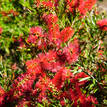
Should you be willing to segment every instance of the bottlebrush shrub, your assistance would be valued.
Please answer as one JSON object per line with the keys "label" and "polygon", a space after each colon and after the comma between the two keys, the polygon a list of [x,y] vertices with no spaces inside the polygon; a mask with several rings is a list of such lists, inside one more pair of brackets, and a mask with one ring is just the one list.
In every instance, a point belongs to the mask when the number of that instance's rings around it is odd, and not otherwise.
{"label": "bottlebrush shrub", "polygon": [[92,107],[101,106],[105,104],[106,94],[106,82],[105,77],[107,64],[106,61],[106,54],[105,44],[102,42],[106,34],[107,36],[107,26],[106,16],[98,14],[97,9],[95,6],[96,0],[28,0],[9,0],[5,1],[1,0],[0,17],[0,86],[0,107],[16,107],[25,107],[23,106],[33,107],[40,106],[38,107],[53,106],[62,107],[66,106],[73,107]]}

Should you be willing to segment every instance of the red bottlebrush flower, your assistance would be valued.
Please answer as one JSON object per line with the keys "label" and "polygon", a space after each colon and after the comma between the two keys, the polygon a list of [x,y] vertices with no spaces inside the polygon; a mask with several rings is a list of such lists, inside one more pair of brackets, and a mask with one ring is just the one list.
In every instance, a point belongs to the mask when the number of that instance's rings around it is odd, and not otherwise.
{"label": "red bottlebrush flower", "polygon": [[37,41],[37,45],[38,49],[42,50],[46,49],[47,45],[46,41],[42,39],[40,39]]}
{"label": "red bottlebrush flower", "polygon": [[38,59],[34,59],[32,60],[28,60],[26,63],[28,73],[29,72],[35,72],[37,74],[41,73],[41,68],[39,64],[37,63],[39,62]]}
{"label": "red bottlebrush flower", "polygon": [[31,43],[35,44],[37,39],[39,38],[35,35],[36,36],[32,35],[29,35],[28,39],[27,37],[27,42],[30,43]]}
{"label": "red bottlebrush flower", "polygon": [[48,53],[42,54],[42,53],[38,55],[38,60],[40,61],[38,61],[40,66],[43,71],[45,70],[49,70],[52,71],[52,69],[53,69],[55,64],[54,64],[56,56],[56,53],[53,51],[49,51]]}
{"label": "red bottlebrush flower", "polygon": [[61,38],[63,42],[65,42],[69,40],[73,35],[74,34],[74,30],[70,27],[67,27],[61,31]]}
{"label": "red bottlebrush flower", "polygon": [[74,78],[76,78],[74,79],[78,81],[78,86],[82,86],[86,84],[85,83],[89,80],[80,81],[78,80],[83,78],[90,77],[88,75],[83,72],[79,72],[81,73],[76,74]]}
{"label": "red bottlebrush flower", "polygon": [[71,0],[73,1],[67,0],[67,5],[69,6],[69,10],[73,13],[73,9],[74,10],[78,7],[79,3],[79,0]]}
{"label": "red bottlebrush flower", "polygon": [[38,8],[42,6],[47,9],[48,7],[50,9],[54,7],[54,3],[53,0],[43,0],[45,1],[41,0],[43,1],[39,0],[34,1],[36,2],[36,5]]}
{"label": "red bottlebrush flower", "polygon": [[46,58],[45,54],[42,54],[42,53],[38,55],[39,63],[40,66],[43,71],[45,70],[49,70],[50,66],[50,64],[48,60],[48,55]]}
{"label": "red bottlebrush flower", "polygon": [[94,104],[98,104],[98,102],[96,98],[92,96],[88,96],[87,99],[87,103],[88,101],[90,105],[90,102]]}
{"label": "red bottlebrush flower", "polygon": [[42,3],[44,7],[46,7],[53,8],[54,6],[54,4],[50,1],[43,1]]}
{"label": "red bottlebrush flower", "polygon": [[39,7],[40,5],[40,0],[36,0],[35,3],[36,1],[36,6]]}
{"label": "red bottlebrush flower", "polygon": [[85,6],[90,12],[91,8],[92,10],[93,4],[94,6],[97,0],[87,0],[86,2],[86,6]]}
{"label": "red bottlebrush flower", "polygon": [[71,57],[71,62],[76,62],[78,59],[79,55],[74,53],[73,53]]}
{"label": "red bottlebrush flower", "polygon": [[85,78],[86,77],[90,77],[88,75],[83,72],[79,72],[81,73],[76,74],[75,79]]}
{"label": "red bottlebrush flower", "polygon": [[48,54],[47,52],[46,55],[47,59],[48,57],[48,61],[55,61],[57,54],[56,56],[56,51],[52,50],[49,50]]}
{"label": "red bottlebrush flower", "polygon": [[[79,106],[81,107],[86,107],[86,106],[90,107],[94,107],[92,105],[92,100],[88,102],[86,95],[82,93],[81,89],[78,85],[78,83],[75,83],[74,88],[76,89],[71,89],[71,87],[67,93],[69,97],[69,98],[73,103],[74,101],[73,106],[81,105]],[[95,103],[94,102],[94,104],[95,104]],[[88,105],[89,105],[90,106],[88,106]]]}
{"label": "red bottlebrush flower", "polygon": [[55,4],[54,4],[56,8],[58,5],[59,0],[54,0]]}
{"label": "red bottlebrush flower", "polygon": [[1,86],[0,87],[0,96],[2,96],[5,92]]}
{"label": "red bottlebrush flower", "polygon": [[55,73],[56,72],[61,69],[61,64],[60,66],[59,62],[51,62],[50,65],[52,66],[49,67],[51,72]]}
{"label": "red bottlebrush flower", "polygon": [[80,51],[79,44],[78,45],[78,40],[77,39],[73,39],[75,40],[67,46],[69,47],[64,47],[62,52],[57,52],[57,56],[59,57],[57,57],[59,62],[62,64],[66,64],[64,63],[66,62],[70,64],[78,60],[79,55]]}
{"label": "red bottlebrush flower", "polygon": [[35,84],[35,89],[38,88],[42,91],[46,91],[44,90],[48,89],[48,86],[50,82],[50,79],[45,75],[47,74],[43,73],[42,77],[39,77],[39,81]]}
{"label": "red bottlebrush flower", "polygon": [[0,26],[0,34],[2,34],[3,30]]}
{"label": "red bottlebrush flower", "polygon": [[43,34],[42,29],[41,27],[37,26],[38,27],[33,27],[30,29],[30,33],[33,34],[37,35],[38,36],[42,35]]}
{"label": "red bottlebrush flower", "polygon": [[72,7],[77,7],[79,3],[79,0],[66,0],[68,5]]}
{"label": "red bottlebrush flower", "polygon": [[44,14],[43,17],[50,28],[51,25],[52,27],[52,25],[57,23],[58,19],[59,18],[55,15],[57,14],[50,14],[48,15]]}
{"label": "red bottlebrush flower", "polygon": [[47,97],[46,90],[45,91],[41,91],[37,99],[38,102],[42,103],[44,101],[45,103],[45,100],[48,101]]}
{"label": "red bottlebrush flower", "polygon": [[69,91],[71,96],[71,100],[72,100],[76,103],[79,98],[82,94],[82,93],[79,87],[76,85],[75,88],[75,90],[70,89]]}
{"label": "red bottlebrush flower", "polygon": [[[50,28],[49,29],[49,37],[48,35],[50,42],[54,41],[57,45],[58,43],[57,43],[60,37],[60,33],[59,26],[60,25],[56,24],[54,25]],[[59,43],[59,44],[60,44],[61,43]]]}
{"label": "red bottlebrush flower", "polygon": [[58,20],[58,16],[57,18],[56,14],[50,14],[48,15],[44,14],[43,17],[45,20],[48,26],[49,31],[48,34],[49,44],[53,44],[57,46],[58,47],[60,47],[61,42],[60,37],[61,36],[60,33],[60,29],[58,23],[57,25]]}
{"label": "red bottlebrush flower", "polygon": [[52,80],[52,82],[55,86],[56,87],[58,88],[56,89],[61,89],[62,86],[64,82],[62,79],[62,74],[63,70],[60,70],[60,71],[56,73],[56,74]]}
{"label": "red bottlebrush flower", "polygon": [[98,20],[96,24],[97,24],[100,29],[104,31],[107,31],[107,19],[102,19],[104,20]]}
{"label": "red bottlebrush flower", "polygon": [[59,57],[57,57],[59,62],[62,64],[66,64],[64,63],[66,62],[70,64],[73,63],[78,60],[79,54],[80,52],[79,47],[78,40],[75,39],[72,44],[71,42],[68,46],[69,47],[64,47],[62,52],[57,52],[57,56]]}
{"label": "red bottlebrush flower", "polygon": [[4,96],[5,92],[1,86],[0,87],[0,107],[2,105],[4,98]]}
{"label": "red bottlebrush flower", "polygon": [[71,54],[67,48],[64,48],[64,52],[62,52],[58,51],[57,54],[57,58],[58,62],[62,65],[66,63],[65,62],[69,61],[66,59],[68,58],[67,55],[70,56],[71,56]]}
{"label": "red bottlebrush flower", "polygon": [[80,13],[80,15],[81,15],[85,16],[87,11],[85,8],[85,2],[83,2],[79,5],[78,9]]}
{"label": "red bottlebrush flower", "polygon": [[79,46],[78,39],[75,38],[72,43],[71,42],[68,46],[70,50],[71,51],[73,52],[71,53],[79,53],[80,51]]}
{"label": "red bottlebrush flower", "polygon": [[80,0],[80,3],[78,9],[81,15],[85,16],[88,10],[89,11],[90,11],[95,3],[96,3],[96,0],[85,0],[87,1],[83,0]]}
{"label": "red bottlebrush flower", "polygon": [[99,50],[98,53],[98,57],[104,56],[103,55],[104,51],[103,50]]}
{"label": "red bottlebrush flower", "polygon": [[70,71],[64,68],[61,68],[56,74],[52,80],[52,83],[58,88],[56,89],[61,89],[63,87],[65,79],[66,80],[69,76],[70,78]]}
{"label": "red bottlebrush flower", "polygon": [[35,80],[37,75],[36,74],[38,73],[34,72],[29,72],[27,71],[26,73],[22,74],[16,79],[15,78],[13,85],[12,83],[12,87],[7,93],[8,99],[10,102],[14,100],[19,99],[22,95],[28,99],[30,98],[30,96],[29,98],[27,94],[31,93],[32,91],[32,86],[34,82],[34,80]]}
{"label": "red bottlebrush flower", "polygon": [[85,95],[81,95],[79,98],[80,103],[80,107],[86,107],[87,106],[86,103],[86,96]]}
{"label": "red bottlebrush flower", "polygon": [[65,57],[63,58],[65,58],[65,62],[69,63],[70,65],[72,62],[72,54],[68,47],[66,47],[63,49],[63,53]]}
{"label": "red bottlebrush flower", "polygon": [[64,100],[61,100],[60,103],[62,106],[65,106],[66,104]]}

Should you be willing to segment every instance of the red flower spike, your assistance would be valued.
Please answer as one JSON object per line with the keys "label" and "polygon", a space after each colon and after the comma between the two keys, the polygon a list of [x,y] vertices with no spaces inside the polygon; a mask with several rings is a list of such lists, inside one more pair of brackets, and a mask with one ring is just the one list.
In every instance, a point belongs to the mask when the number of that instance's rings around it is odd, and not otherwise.
{"label": "red flower spike", "polygon": [[63,42],[65,42],[69,40],[73,35],[74,34],[74,30],[70,27],[67,27],[61,31],[61,38]]}
{"label": "red flower spike", "polygon": [[[91,103],[96,104],[98,104],[98,102],[96,98],[92,96],[88,96],[87,99],[86,99],[89,104]],[[94,107],[93,105],[92,107]]]}
{"label": "red flower spike", "polygon": [[52,82],[55,86],[56,87],[58,88],[56,89],[61,89],[63,87],[64,83],[65,80],[69,77],[70,77],[69,73],[70,71],[64,68],[61,68],[56,74],[52,80]]}
{"label": "red flower spike", "polygon": [[28,39],[27,37],[27,42],[30,43],[31,43],[35,44],[37,39],[38,39],[38,37],[33,35],[29,35]]}
{"label": "red flower spike", "polygon": [[1,86],[0,87],[0,107],[3,103],[3,101],[5,96],[5,92]]}
{"label": "red flower spike", "polygon": [[43,1],[42,4],[44,7],[53,8],[54,6],[54,4],[50,1]]}
{"label": "red flower spike", "polygon": [[85,0],[87,1],[83,0],[80,0],[80,3],[78,9],[81,15],[85,16],[87,12],[91,10],[93,6],[94,4],[95,6],[96,0]]}
{"label": "red flower spike", "polygon": [[2,34],[3,30],[0,26],[0,34]]}
{"label": "red flower spike", "polygon": [[5,92],[0,85],[0,107],[2,107],[3,102],[5,97]]}
{"label": "red flower spike", "polygon": [[58,16],[57,18],[56,14],[50,14],[48,15],[44,14],[43,17],[48,25],[49,26],[50,26],[57,23],[58,21]]}
{"label": "red flower spike", "polygon": [[93,6],[96,2],[96,0],[66,0],[69,11],[71,11],[71,13],[72,13],[77,10],[81,13],[79,14],[83,16],[82,17],[86,15],[87,12],[91,10]]}
{"label": "red flower spike", "polygon": [[107,19],[102,19],[104,20],[98,20],[97,23],[98,26],[101,30],[106,31],[107,31]]}
{"label": "red flower spike", "polygon": [[64,100],[61,100],[60,103],[62,106],[65,106],[66,104]]}
{"label": "red flower spike", "polygon": [[30,29],[30,33],[32,34],[39,35],[37,36],[44,34],[42,32],[42,28],[38,26],[37,27],[33,27]]}
{"label": "red flower spike", "polygon": [[58,5],[59,0],[54,0],[55,4],[54,4],[56,8]]}
{"label": "red flower spike", "polygon": [[70,12],[73,13],[73,11],[77,8],[79,4],[79,0],[75,0],[69,1],[71,0],[66,0],[67,2],[67,4],[69,7]]}

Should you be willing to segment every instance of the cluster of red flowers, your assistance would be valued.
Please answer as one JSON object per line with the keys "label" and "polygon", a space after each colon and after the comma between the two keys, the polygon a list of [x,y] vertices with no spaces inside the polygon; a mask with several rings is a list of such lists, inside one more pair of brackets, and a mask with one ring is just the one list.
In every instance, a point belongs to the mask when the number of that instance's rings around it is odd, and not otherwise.
{"label": "cluster of red flowers", "polygon": [[[38,49],[46,50],[48,46],[48,51],[43,53],[39,53],[36,57],[37,58],[27,61],[26,64],[27,69],[26,73],[22,74],[16,79],[15,79],[11,89],[7,92],[3,92],[2,89],[0,90],[4,93],[2,93],[0,97],[1,99],[1,103],[0,101],[1,106],[4,106],[14,101],[16,101],[19,106],[26,104],[32,106],[33,102],[38,102],[42,103],[42,101],[46,100],[50,105],[51,101],[50,99],[52,98],[52,97],[60,101],[61,106],[65,105],[66,106],[64,99],[68,99],[70,101],[71,105],[76,106],[78,105],[83,106],[89,105],[89,107],[93,107],[93,104],[97,104],[97,103],[96,99],[92,96],[86,96],[86,95],[82,93],[81,89],[85,84],[87,82],[86,80],[82,81],[79,81],[80,78],[84,78],[89,76],[84,73],[85,72],[76,73],[78,74],[73,74],[70,69],[67,68],[67,66],[73,63],[78,60],[79,55],[80,51],[78,39],[74,37],[73,41],[69,42],[68,42],[70,38],[72,38],[74,31],[71,27],[67,27],[60,31],[59,26],[57,23],[58,19],[56,15],[52,14],[48,14],[50,15],[44,15],[43,18],[46,22],[48,27],[48,32],[43,32],[43,29],[39,26],[30,28],[30,32],[29,36],[27,39],[26,43],[30,44],[34,44],[37,48]],[[62,46],[63,43],[66,43],[66,46]],[[44,45],[44,41],[46,45],[45,47]],[[70,83],[66,82],[70,80]],[[20,42],[23,41],[21,38]],[[39,45],[39,41],[41,41],[40,43]]]}
{"label": "cluster of red flowers", "polygon": [[39,48],[37,49],[42,49],[46,48],[46,42],[45,35],[44,35],[41,27],[32,27],[30,30],[30,34],[27,40],[28,45],[29,44],[33,44]]}
{"label": "cluster of red flowers", "polygon": [[[5,94],[2,88],[0,89],[0,93],[1,103],[0,101],[1,106],[5,106],[5,104],[10,103],[17,100],[18,105],[20,105],[20,106],[25,104],[25,102],[28,102],[27,106],[28,105],[32,106],[33,101],[43,103],[41,102],[45,100],[49,103],[51,103],[51,98],[50,94],[52,94],[52,98],[53,97],[57,100],[59,100],[61,105],[66,105],[66,103],[64,100],[65,98],[69,100],[72,104],[70,105],[75,106],[79,105],[83,107],[83,106],[94,107],[93,103],[94,104],[97,104],[97,99],[92,96],[88,96],[88,97],[84,94],[82,93],[81,89],[85,84],[87,81],[85,80],[81,82],[81,81],[78,80],[81,78],[89,77],[83,72],[81,72],[74,75],[71,71],[71,70],[65,67],[59,62],[58,61],[57,57],[58,57],[56,52],[54,51],[50,51],[47,53],[43,54],[39,54],[38,57],[32,60],[30,60],[26,62],[27,70],[25,74],[21,74],[14,82],[12,85],[12,88],[7,92]],[[52,78],[49,74],[48,76],[49,71],[53,73],[54,76]],[[69,81],[70,81],[70,83],[66,82]],[[56,62],[55,60],[56,58]],[[56,75],[55,73],[56,71]]]}
{"label": "cluster of red flowers", "polygon": [[[96,0],[66,0],[63,2],[66,2],[66,7],[71,13],[75,13],[73,12],[77,11],[81,14],[79,15],[85,16],[87,12],[91,10],[93,6],[94,4],[95,6]],[[45,8],[54,9],[52,8],[57,8],[59,0],[52,0],[48,1],[50,0],[45,1],[43,0],[44,1],[36,0],[36,4],[38,8],[39,7],[43,6]]]}
{"label": "cluster of red flowers", "polygon": [[[26,46],[24,47],[35,46],[38,51],[37,55],[35,55],[36,58],[27,61],[26,64],[26,72],[23,74],[19,75],[17,79],[15,79],[11,86],[10,90],[6,93],[0,86],[0,106],[5,107],[7,103],[8,104],[12,102],[17,101],[17,105],[22,106],[26,104],[30,106],[34,106],[32,105],[36,103],[41,103],[45,101],[49,104],[50,104],[52,100],[50,99],[58,100],[62,106],[67,106],[65,100],[65,99],[69,100],[71,106],[77,107],[78,105],[81,107],[94,107],[94,105],[98,103],[96,99],[94,96],[85,94],[82,92],[82,88],[85,86],[88,81],[89,80],[84,80],[80,81],[81,78],[85,78],[89,77],[88,75],[81,71],[82,72],[73,73],[71,69],[73,69],[70,64],[74,64],[78,60],[81,49],[80,51],[79,41],[78,38],[73,38],[75,30],[69,26],[68,26],[61,30],[60,29],[58,22],[58,18],[56,14],[54,13],[55,14],[49,13],[51,14],[44,14],[42,18],[46,23],[48,28],[47,32],[43,30],[43,28],[39,26],[33,27],[30,30],[27,40],[21,38],[17,41],[20,43],[20,46]],[[72,13],[77,9],[80,13],[81,15],[85,15],[87,11],[91,10],[93,5],[95,4],[96,0],[66,0],[67,4],[67,5]],[[45,7],[47,7],[51,8],[55,6],[58,6],[58,0],[44,1],[36,0],[36,3],[38,7],[42,5]],[[97,24],[102,30],[106,31],[107,29],[107,20],[102,20],[104,21],[98,21]],[[16,64],[11,67],[15,70],[17,69]],[[2,32],[2,28],[0,28],[0,35]]]}
{"label": "cluster of red flowers", "polygon": [[93,6],[96,2],[96,0],[66,0],[68,9],[70,9],[68,10],[72,12],[72,13],[76,10],[78,10],[80,14],[81,15],[85,16],[87,12],[91,10]]}
{"label": "cluster of red flowers", "polygon": [[39,1],[41,0],[36,0],[36,3],[37,7],[43,6],[45,8],[53,9],[53,8],[58,6],[58,4],[59,0],[47,0]]}
{"label": "cluster of red flowers", "polygon": [[47,48],[48,47],[54,47],[61,48],[61,44],[66,42],[73,36],[74,32],[74,30],[70,27],[68,27],[64,28],[61,32],[59,26],[57,23],[58,21],[58,17],[54,14],[50,14],[48,15],[44,14],[43,17],[43,18],[45,21],[48,27],[48,32],[43,32],[43,29],[42,28],[38,26],[36,27],[32,27],[30,30],[30,34],[27,40],[27,43],[30,44],[28,45],[33,44],[39,48],[37,49],[42,49],[42,50]]}

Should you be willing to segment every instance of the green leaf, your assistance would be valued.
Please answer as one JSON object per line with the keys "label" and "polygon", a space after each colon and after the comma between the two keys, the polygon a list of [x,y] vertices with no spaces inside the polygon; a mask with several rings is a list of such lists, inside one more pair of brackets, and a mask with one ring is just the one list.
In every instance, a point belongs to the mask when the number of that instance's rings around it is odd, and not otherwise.
{"label": "green leaf", "polygon": [[37,106],[38,107],[44,107],[42,104],[38,103]]}
{"label": "green leaf", "polygon": [[27,7],[28,9],[32,10],[31,6],[30,5],[29,0],[20,0],[19,2],[23,7]]}
{"label": "green leaf", "polygon": [[89,79],[91,77],[85,77],[87,78],[83,78],[78,81],[81,82]]}

